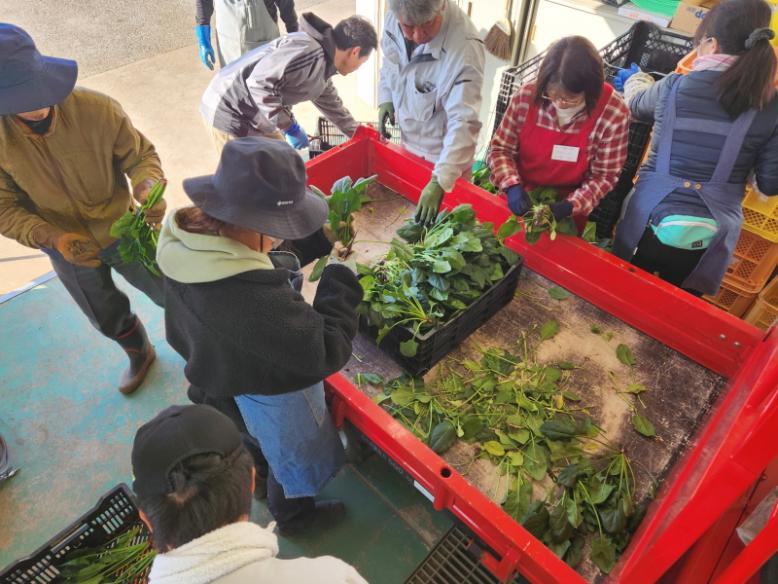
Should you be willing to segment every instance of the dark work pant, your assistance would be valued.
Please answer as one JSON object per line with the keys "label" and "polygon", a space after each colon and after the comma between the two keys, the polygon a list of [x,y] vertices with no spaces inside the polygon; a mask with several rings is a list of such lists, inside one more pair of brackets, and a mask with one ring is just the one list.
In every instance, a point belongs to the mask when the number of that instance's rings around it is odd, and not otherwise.
{"label": "dark work pant", "polygon": [[133,263],[112,268],[104,264],[97,268],[90,268],[77,266],[66,261],[58,251],[52,249],[44,248],[51,261],[53,267],[63,284],[82,311],[89,319],[92,325],[108,338],[115,339],[134,325],[136,316],[132,313],[128,297],[116,287],[112,277],[112,269],[120,273],[131,285],[145,293],[149,298],[159,306],[163,306],[163,279],[150,273],[142,265]]}
{"label": "dark work pant", "polygon": [[[681,288],[683,282],[694,269],[706,250],[687,250],[665,245],[658,239],[651,228],[647,227],[638,244],[637,251],[631,260],[633,264],[647,271],[652,273],[676,286]],[[684,290],[700,297],[702,293],[689,289]]]}
{"label": "dark work pant", "polygon": [[258,476],[267,479],[267,492],[268,508],[278,524],[282,526],[315,510],[314,497],[286,498],[282,486],[277,482],[256,438],[250,435],[234,399],[219,399],[210,397],[199,386],[191,385],[188,391],[188,398],[194,403],[210,405],[230,418],[240,431],[244,445],[252,456]]}

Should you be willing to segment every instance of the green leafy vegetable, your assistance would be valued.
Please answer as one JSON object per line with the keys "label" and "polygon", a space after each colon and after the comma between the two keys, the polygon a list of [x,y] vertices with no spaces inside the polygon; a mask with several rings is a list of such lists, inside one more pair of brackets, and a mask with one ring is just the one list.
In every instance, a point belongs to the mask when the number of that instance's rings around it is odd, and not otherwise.
{"label": "green leafy vegetable", "polygon": [[558,333],[560,328],[559,324],[556,320],[552,319],[552,320],[547,321],[540,327],[539,332],[541,340],[547,340],[552,338]]}
{"label": "green leafy vegetable", "polygon": [[137,542],[141,533],[141,527],[133,527],[117,536],[102,547],[81,548],[67,555],[67,560],[60,567],[60,574],[57,580],[67,584],[107,584],[115,582],[137,582],[144,581],[156,554],[148,541]]}
{"label": "green leafy vegetable", "polygon": [[[367,192],[368,188],[376,180],[377,174],[369,177],[359,179],[355,182],[348,176],[343,177],[334,183],[331,188],[331,194],[327,196],[317,189],[316,190],[326,201],[329,209],[327,226],[335,240],[340,242],[343,246],[344,258],[349,255],[355,239],[356,234],[353,227],[354,213],[360,210],[365,204],[370,202]],[[314,282],[319,279],[327,262],[328,256],[322,256],[316,263],[309,277],[309,281]]]}
{"label": "green leafy vegetable", "polygon": [[565,300],[571,296],[571,293],[564,289],[557,286],[555,286],[548,289],[548,293],[550,297],[556,300],[560,301]]}
{"label": "green leafy vegetable", "polygon": [[439,454],[446,452],[456,442],[457,436],[456,429],[450,421],[444,420],[436,425],[431,432],[429,440],[429,444],[433,451]]}
{"label": "green leafy vegetable", "polygon": [[509,268],[518,261],[518,256],[502,245],[494,235],[491,223],[478,223],[470,205],[461,205],[449,211],[444,210],[438,216],[434,225],[421,229],[414,224],[405,225],[396,232],[404,239],[393,239],[389,252],[359,279],[365,294],[358,309],[360,316],[377,330],[376,341],[380,343],[389,331],[398,326],[409,329],[415,338],[401,344],[400,351],[404,356],[411,357],[418,351],[417,337],[449,321],[504,277]]}
{"label": "green leafy vegetable", "polygon": [[167,183],[166,179],[161,179],[151,188],[145,202],[134,212],[128,212],[121,216],[110,228],[110,235],[119,240],[116,257],[110,259],[109,264],[116,265],[139,263],[155,276],[159,276],[160,272],[156,260],[156,252],[158,237],[158,232],[147,223],[146,218],[147,211],[159,203],[163,196]]}
{"label": "green leafy vegetable", "polygon": [[631,367],[636,364],[636,360],[631,350],[628,346],[623,344],[619,344],[616,349],[617,358],[623,363]]}
{"label": "green leafy vegetable", "polygon": [[635,413],[632,418],[632,423],[635,430],[642,435],[648,437],[653,437],[656,435],[656,431],[654,425],[645,417],[639,414]]}
{"label": "green leafy vegetable", "polygon": [[612,541],[607,536],[601,535],[594,538],[591,543],[591,560],[599,567],[601,571],[607,574],[613,569],[616,561],[616,551]]}

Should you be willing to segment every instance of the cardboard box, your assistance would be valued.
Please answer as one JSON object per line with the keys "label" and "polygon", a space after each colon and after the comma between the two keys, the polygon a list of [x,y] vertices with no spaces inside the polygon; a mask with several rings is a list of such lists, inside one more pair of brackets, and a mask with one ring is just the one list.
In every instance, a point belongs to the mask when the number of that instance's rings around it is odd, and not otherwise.
{"label": "cardboard box", "polygon": [[640,20],[651,22],[661,27],[667,27],[671,19],[662,15],[645,10],[640,8],[631,2],[618,7],[618,14],[627,18],[639,21]]}
{"label": "cardboard box", "polygon": [[717,2],[717,0],[682,0],[679,4],[674,16],[670,25],[671,28],[693,36],[702,20],[709,11]]}

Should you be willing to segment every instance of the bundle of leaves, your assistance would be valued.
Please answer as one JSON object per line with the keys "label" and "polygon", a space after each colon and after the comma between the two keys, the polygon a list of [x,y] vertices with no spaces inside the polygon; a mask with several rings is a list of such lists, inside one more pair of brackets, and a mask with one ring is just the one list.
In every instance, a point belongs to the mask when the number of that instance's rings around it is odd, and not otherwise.
{"label": "bundle of leaves", "polygon": [[[342,244],[342,252],[345,258],[350,254],[356,235],[353,225],[354,213],[361,210],[363,206],[371,201],[367,194],[368,187],[375,182],[377,175],[364,178],[360,178],[354,183],[350,176],[345,176],[334,183],[331,188],[331,193],[329,197],[315,186],[309,187],[327,202],[329,210],[327,225],[335,240]],[[327,262],[329,255],[324,255],[316,263],[309,278],[312,282],[318,280]]]}
{"label": "bundle of leaves", "polygon": [[112,265],[139,263],[153,274],[159,277],[160,273],[156,260],[156,253],[158,237],[158,232],[146,222],[146,212],[153,207],[162,199],[168,180],[162,179],[152,187],[145,202],[134,212],[128,211],[117,220],[110,228],[110,235],[119,240],[116,257],[111,260]]}
{"label": "bundle of leaves", "polygon": [[[499,242],[493,233],[493,224],[476,222],[475,214],[469,205],[461,205],[450,211],[444,209],[431,227],[424,227],[410,221],[396,232],[403,240],[394,238],[387,256],[373,267],[360,267],[360,282],[364,291],[364,298],[358,309],[361,316],[378,329],[376,341],[380,342],[393,327],[404,326],[417,336],[447,322],[467,307],[485,291],[504,277],[507,270],[518,261],[518,256]],[[403,355],[411,357],[417,353],[418,344],[414,337],[399,346]]]}
{"label": "bundle of leaves", "polygon": [[491,174],[488,166],[484,165],[472,174],[472,183],[490,193],[494,194],[498,193],[498,189],[491,181]]}
{"label": "bundle of leaves", "polygon": [[[482,349],[480,361],[466,360],[427,386],[423,380],[402,377],[384,385],[384,393],[374,399],[436,452],[443,453],[459,440],[478,443],[480,455],[495,463],[510,487],[502,507],[571,566],[581,562],[586,541],[590,546],[590,558],[605,574],[611,569],[642,517],[643,509],[636,505],[635,477],[629,459],[618,447],[610,443],[589,415],[580,396],[564,388],[574,364],[566,362],[544,365],[536,363],[526,332],[519,342],[520,356],[497,348]],[[552,337],[560,330],[556,321],[549,321],[536,330],[541,341]],[[533,501],[533,483],[547,492],[544,498]],[[373,377],[370,382],[384,381]]]}
{"label": "bundle of leaves", "polygon": [[497,236],[502,240],[524,230],[526,241],[530,244],[536,243],[543,233],[548,233],[551,240],[555,240],[558,233],[576,236],[578,232],[574,222],[570,216],[557,221],[551,212],[550,205],[558,200],[558,191],[551,187],[539,187],[528,193],[532,204],[530,211],[520,218],[515,215],[511,216],[500,228]]}
{"label": "bundle of leaves", "polygon": [[138,526],[125,531],[101,547],[80,549],[68,555],[68,560],[60,566],[60,581],[65,583],[94,584],[132,583],[145,578],[156,554],[148,541],[138,541],[142,529]]}

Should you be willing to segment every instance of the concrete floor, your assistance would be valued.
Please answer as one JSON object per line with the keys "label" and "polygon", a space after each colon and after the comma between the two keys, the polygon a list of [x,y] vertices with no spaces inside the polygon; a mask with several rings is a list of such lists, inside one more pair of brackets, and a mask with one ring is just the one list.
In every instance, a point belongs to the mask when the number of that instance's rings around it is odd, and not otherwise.
{"label": "concrete floor", "polygon": [[[198,111],[200,98],[212,75],[200,62],[191,29],[193,17],[193,0],[116,2],[57,2],[56,6],[67,6],[69,10],[59,9],[58,14],[67,14],[66,24],[76,20],[78,28],[72,37],[63,36],[61,22],[48,13],[54,3],[41,0],[0,0],[0,18],[26,28],[40,45],[42,51],[61,56],[74,56],[81,65],[80,85],[106,93],[119,101],[130,116],[135,126],[150,138],[159,152],[169,183],[167,194],[169,208],[189,204],[180,184],[183,178],[212,173],[216,168],[217,156]],[[52,268],[42,252],[22,246],[7,238],[0,237],[0,295],[19,288]],[[355,12],[355,0],[308,0],[297,3],[299,14],[307,7],[332,24]],[[337,76],[334,80],[344,102],[358,120],[373,120],[375,109],[357,97],[355,74],[347,77]],[[116,22],[132,23],[130,30],[154,39],[128,43],[119,48],[108,31],[116,31]],[[314,133],[319,113],[311,103],[295,106],[295,115],[308,133]],[[135,22],[131,16],[153,14]],[[126,32],[122,38],[133,39],[134,32]],[[103,73],[91,75],[84,70]]]}
{"label": "concrete floor", "polygon": [[[56,278],[0,304],[0,329],[3,341],[0,363],[0,432],[8,442],[12,464],[22,469],[16,476],[0,485],[0,569],[30,554],[93,507],[101,496],[121,481],[131,485],[130,451],[136,428],[169,404],[188,403],[182,362],[165,341],[162,311],[120,278],[116,278],[147,327],[159,356],[143,386],[134,395],[125,398],[115,388],[126,359],[116,345],[95,332]],[[281,540],[281,557],[333,555],[355,565],[367,580],[375,584],[394,584],[404,581],[452,523],[446,514],[434,512],[429,502],[380,458],[373,456],[358,464],[345,467],[326,487],[321,497],[342,499],[347,505],[347,519],[330,531]],[[271,519],[264,502],[254,502],[251,519],[265,526]]]}

